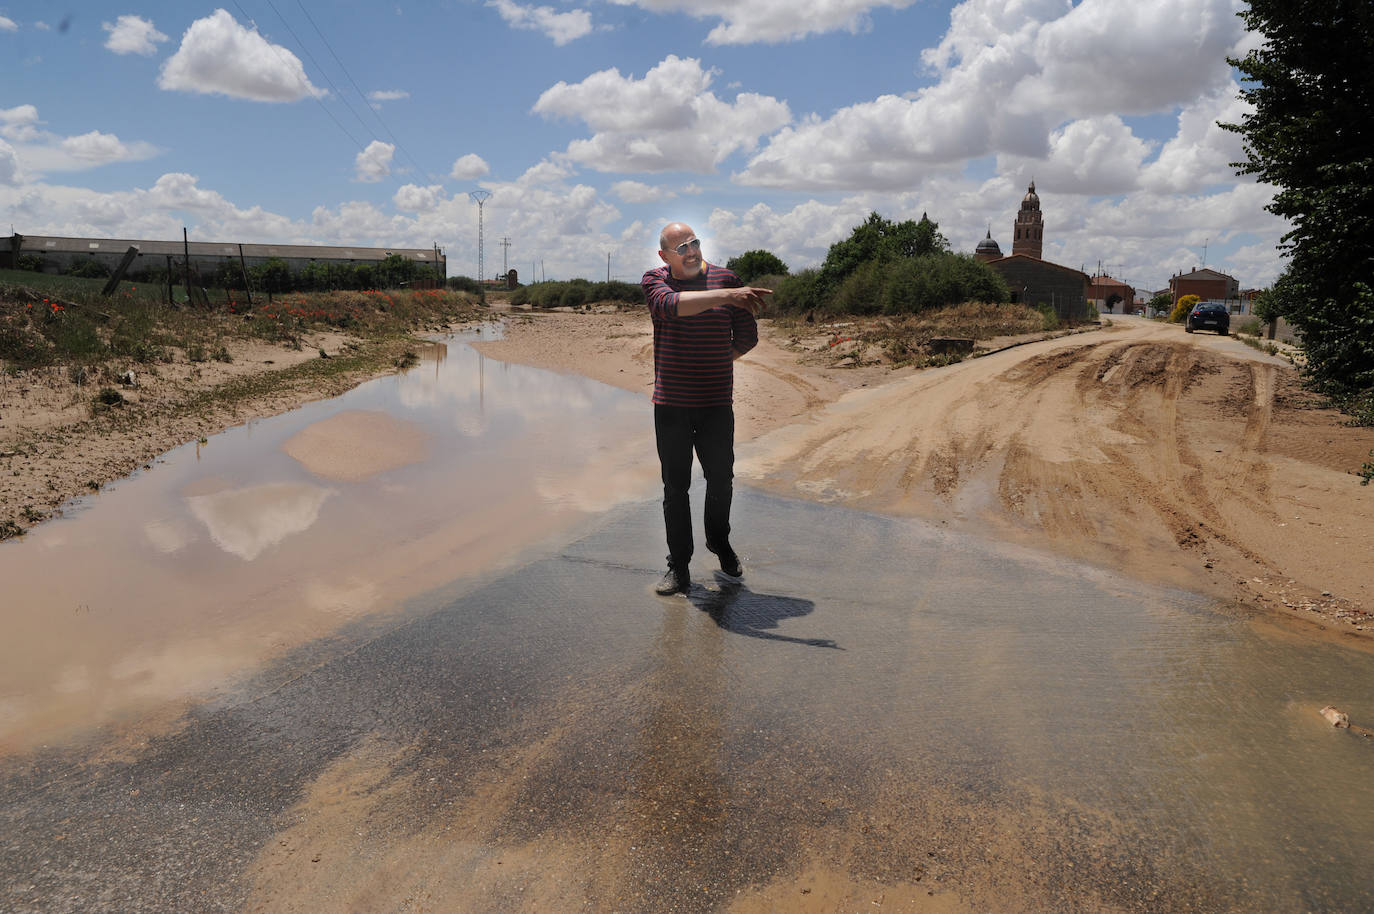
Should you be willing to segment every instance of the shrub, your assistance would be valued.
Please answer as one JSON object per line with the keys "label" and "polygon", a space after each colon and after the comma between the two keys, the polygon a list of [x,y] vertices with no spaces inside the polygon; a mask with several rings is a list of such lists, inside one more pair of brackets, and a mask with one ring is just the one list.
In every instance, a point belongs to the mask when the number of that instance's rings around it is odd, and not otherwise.
{"label": "shrub", "polygon": [[22,254],[15,260],[15,267],[20,270],[36,272],[42,272],[44,267],[44,260],[41,254]]}
{"label": "shrub", "polygon": [[1172,323],[1179,323],[1183,321],[1191,310],[1200,300],[1199,296],[1190,294],[1181,296],[1175,305],[1168,319]]}
{"label": "shrub", "polygon": [[851,314],[873,314],[882,309],[884,293],[889,285],[889,278],[894,271],[888,266],[895,266],[876,261],[870,261],[859,266],[844,279],[831,297],[830,306],[837,312]]}
{"label": "shrub", "polygon": [[67,275],[83,278],[105,278],[111,275],[111,269],[98,259],[91,258],[86,260],[72,263],[65,271]]}
{"label": "shrub", "polygon": [[482,290],[480,283],[475,279],[465,276],[452,276],[447,279],[447,284],[448,288],[460,291],[468,292],[474,294],[480,294]]}
{"label": "shrub", "polygon": [[578,307],[586,302],[588,290],[586,285],[575,283],[569,283],[563,289],[558,302],[561,307]]}
{"label": "shrub", "polygon": [[820,271],[816,269],[806,269],[783,278],[776,287],[772,303],[780,313],[798,314],[816,310],[824,312],[826,304],[821,294]]}
{"label": "shrub", "polygon": [[757,278],[768,275],[787,275],[789,271],[785,263],[769,251],[758,249],[745,252],[727,261],[726,268],[735,273],[744,283],[752,285]]}

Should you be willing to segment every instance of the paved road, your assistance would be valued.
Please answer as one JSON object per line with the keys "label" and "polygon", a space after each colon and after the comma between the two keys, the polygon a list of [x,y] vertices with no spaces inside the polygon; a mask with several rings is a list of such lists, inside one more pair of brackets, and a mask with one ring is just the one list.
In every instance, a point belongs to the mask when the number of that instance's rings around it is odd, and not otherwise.
{"label": "paved road", "polygon": [[506,574],[417,599],[404,616],[306,646],[171,733],[131,746],[118,737],[7,759],[0,770],[0,907],[7,911],[692,911],[989,910],[1217,911],[1370,909],[1374,895],[1362,874],[1374,799],[1367,781],[1305,777],[1303,770],[1356,770],[1368,764],[1368,747],[1326,727],[1305,706],[1374,679],[1369,658],[1275,640],[1183,593],[1151,590],[1094,570],[957,536],[926,525],[741,492],[737,535],[750,571],[746,588],[721,590],[700,563],[691,599],[654,598],[643,543],[659,540],[658,505],[644,502],[613,511],[588,535]]}

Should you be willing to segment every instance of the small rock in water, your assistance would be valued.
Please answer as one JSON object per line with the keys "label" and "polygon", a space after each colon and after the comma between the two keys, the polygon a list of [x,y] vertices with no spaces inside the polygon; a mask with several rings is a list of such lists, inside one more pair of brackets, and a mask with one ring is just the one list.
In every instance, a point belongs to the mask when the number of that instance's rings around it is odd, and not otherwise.
{"label": "small rock in water", "polygon": [[1333,706],[1325,706],[1320,712],[1335,728],[1346,728],[1350,727],[1348,715]]}

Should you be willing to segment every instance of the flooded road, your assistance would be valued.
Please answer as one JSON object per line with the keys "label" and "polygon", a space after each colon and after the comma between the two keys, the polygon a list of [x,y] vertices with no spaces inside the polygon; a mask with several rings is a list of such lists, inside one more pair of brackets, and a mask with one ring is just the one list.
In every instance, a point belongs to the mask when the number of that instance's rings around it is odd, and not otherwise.
{"label": "flooded road", "polygon": [[588,381],[491,362],[457,339],[423,349],[421,364],[405,374],[372,381],[341,397],[247,425],[168,453],[154,467],[88,498],[86,505],[0,548],[4,639],[0,646],[0,750],[26,749],[70,730],[120,720],[131,711],[178,713],[178,703],[221,689],[266,659],[331,632],[351,619],[393,610],[408,596],[517,560],[523,546],[583,521],[619,501],[652,493],[657,472],[641,459],[652,440],[639,399]]}
{"label": "flooded road", "polygon": [[[644,399],[555,375],[486,362],[457,344],[445,356],[387,384],[239,431],[183,451],[64,520],[0,550],[5,580],[51,600],[47,613],[5,605],[4,704],[11,751],[0,764],[0,908],[17,911],[611,910],[628,911],[1354,911],[1374,908],[1365,869],[1374,838],[1374,744],[1325,724],[1316,709],[1338,703],[1358,722],[1374,719],[1374,656],[1260,627],[1182,592],[1151,588],[1105,572],[905,520],[739,491],[735,533],[749,573],[744,588],[722,588],[701,562],[690,599],[653,597],[662,541]],[[183,722],[124,739],[144,702],[173,695],[199,700]],[[34,745],[50,716],[100,730]],[[384,445],[339,458],[359,433]]]}

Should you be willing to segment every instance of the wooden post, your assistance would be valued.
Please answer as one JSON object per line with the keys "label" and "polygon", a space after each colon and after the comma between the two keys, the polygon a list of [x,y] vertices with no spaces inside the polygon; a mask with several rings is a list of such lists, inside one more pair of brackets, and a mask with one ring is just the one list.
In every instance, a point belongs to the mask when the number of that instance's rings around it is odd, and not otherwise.
{"label": "wooden post", "polygon": [[138,253],[138,247],[130,245],[120,263],[102,290],[101,295],[108,298],[115,290]]}
{"label": "wooden post", "polygon": [[187,229],[183,226],[184,257],[183,272],[184,287],[189,303],[191,300],[191,271],[189,257],[189,245]]}
{"label": "wooden post", "polygon": [[241,242],[238,246],[239,250],[241,269],[243,277],[248,304],[252,306],[252,297],[250,280],[246,270],[246,263]]}

